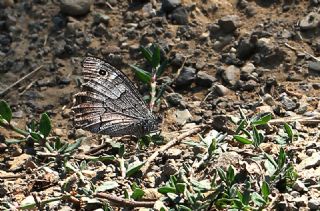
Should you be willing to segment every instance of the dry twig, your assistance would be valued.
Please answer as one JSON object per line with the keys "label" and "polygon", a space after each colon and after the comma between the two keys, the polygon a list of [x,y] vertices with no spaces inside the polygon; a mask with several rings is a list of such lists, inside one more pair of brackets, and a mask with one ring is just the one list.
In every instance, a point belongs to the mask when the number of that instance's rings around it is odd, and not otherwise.
{"label": "dry twig", "polygon": [[294,122],[296,121],[302,124],[319,124],[320,122],[320,116],[306,117],[300,116],[296,116],[294,117],[288,117],[276,119],[273,119],[268,122],[269,124],[274,125],[283,124],[289,122]]}
{"label": "dry twig", "polygon": [[116,206],[121,207],[140,207],[153,208],[155,203],[155,201],[135,201],[124,199],[120,197],[115,196],[111,194],[103,193],[98,193],[94,195],[97,196],[95,197],[106,199],[110,202]]}
{"label": "dry twig", "polygon": [[190,130],[184,133],[183,133],[176,138],[166,144],[153,153],[147,160],[145,164],[142,168],[141,170],[143,175],[145,176],[149,168],[150,168],[151,162],[155,161],[154,160],[160,153],[165,151],[171,147],[179,143],[183,139],[195,133],[197,133],[201,131],[202,127],[198,127]]}
{"label": "dry twig", "polygon": [[7,87],[7,88],[0,92],[0,96],[4,96],[6,93],[10,91],[10,89],[11,89],[23,81],[27,79],[40,70],[43,66],[42,65],[36,68],[36,69],[24,76],[14,83]]}

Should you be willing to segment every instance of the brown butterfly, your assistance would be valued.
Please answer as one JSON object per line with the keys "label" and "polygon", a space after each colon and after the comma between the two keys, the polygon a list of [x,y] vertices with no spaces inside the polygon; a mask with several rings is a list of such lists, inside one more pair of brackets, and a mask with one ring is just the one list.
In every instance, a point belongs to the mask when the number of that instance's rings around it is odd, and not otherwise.
{"label": "brown butterfly", "polygon": [[140,137],[151,132],[157,131],[158,125],[158,118],[150,111],[136,88],[124,73],[102,60],[94,57],[87,57],[83,62],[83,69],[84,83],[82,86],[82,91],[76,94],[75,97],[76,102],[72,109],[75,113],[75,121],[76,127],[96,133],[109,135],[112,137],[116,137],[126,135],[133,135],[139,138]]}

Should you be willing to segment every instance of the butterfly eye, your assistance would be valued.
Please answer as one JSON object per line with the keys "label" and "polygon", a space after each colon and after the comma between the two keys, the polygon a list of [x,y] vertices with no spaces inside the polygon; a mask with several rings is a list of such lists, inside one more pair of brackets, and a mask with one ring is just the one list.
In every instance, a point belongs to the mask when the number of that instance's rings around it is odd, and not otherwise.
{"label": "butterfly eye", "polygon": [[103,76],[106,75],[106,71],[101,69],[99,70],[99,74]]}

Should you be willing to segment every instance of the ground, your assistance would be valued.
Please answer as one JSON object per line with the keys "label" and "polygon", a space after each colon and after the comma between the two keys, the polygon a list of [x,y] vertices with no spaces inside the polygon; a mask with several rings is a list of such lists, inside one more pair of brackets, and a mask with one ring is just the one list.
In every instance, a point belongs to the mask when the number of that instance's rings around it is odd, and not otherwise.
{"label": "ground", "polygon": [[[168,208],[182,209],[180,205],[195,209],[202,206],[207,209],[239,208],[243,209],[320,210],[319,178],[320,174],[319,128],[320,116],[320,69],[319,4],[317,0],[304,1],[284,0],[240,0],[226,1],[220,0],[186,1],[120,1],[114,0],[80,1],[61,1],[35,0],[19,1],[7,0],[0,3],[0,95],[12,108],[13,118],[9,124],[24,130],[32,119],[39,120],[42,113],[46,112],[51,119],[52,129],[46,143],[56,142],[56,137],[71,144],[80,138],[87,137],[70,155],[49,151],[43,139],[34,144],[29,135],[22,135],[13,131],[12,127],[0,128],[0,181],[0,200],[2,208],[11,209],[30,203],[39,209],[44,205],[48,209],[98,209],[105,205],[100,201],[109,201],[112,207],[136,206],[119,200],[135,190],[133,182],[145,192],[144,203],[147,197],[150,203],[144,207],[156,207],[155,200]],[[148,98],[149,92],[148,84],[144,84],[135,76],[132,64],[149,70],[150,66],[143,57],[139,47],[149,47],[155,43],[161,50],[161,61],[168,60],[169,64],[162,76],[158,78],[158,87],[168,82],[163,95],[153,111],[163,119],[160,127],[162,143],[153,142],[148,146],[138,147],[136,138],[129,137],[113,139],[74,128],[72,107],[74,94],[79,92],[82,81],[80,64],[87,55],[102,58],[125,73],[136,85],[143,96]],[[169,179],[171,175],[176,175],[181,184],[187,184],[188,191],[195,193],[194,181],[203,182],[207,187],[201,190],[205,197],[197,198],[193,204],[185,194],[174,192],[175,196],[159,191]],[[140,171],[133,175],[126,175],[125,164],[143,162],[159,151],[158,155]],[[253,121],[242,121],[255,143],[248,143],[248,139],[234,139],[235,135],[246,137],[238,125],[244,118],[241,113]],[[256,192],[263,196],[263,184],[268,184],[270,190],[260,205],[254,197]],[[267,123],[256,127],[253,118],[264,117],[269,114],[273,118]],[[232,194],[232,189],[244,194],[247,189],[251,193],[249,203],[240,200],[239,194]],[[227,183],[220,171],[232,173],[232,168],[236,177]],[[98,188],[101,184],[116,185],[98,192],[89,187],[91,183]],[[7,141],[12,139],[29,140],[25,143],[11,144]],[[261,143],[255,137],[256,132],[263,137]],[[102,199],[101,192],[110,194],[107,199]],[[47,204],[45,200],[54,198],[56,202]],[[122,154],[120,144],[126,147],[126,153]],[[283,165],[279,164],[281,155],[285,157]],[[200,137],[206,137],[203,146]],[[272,158],[278,164],[272,167]],[[184,200],[172,200],[178,196]],[[242,201],[238,206],[235,199]],[[113,156],[111,161],[105,156]],[[159,150],[164,144],[167,148]],[[84,167],[79,167],[81,160]],[[293,136],[289,134],[292,128]]]}

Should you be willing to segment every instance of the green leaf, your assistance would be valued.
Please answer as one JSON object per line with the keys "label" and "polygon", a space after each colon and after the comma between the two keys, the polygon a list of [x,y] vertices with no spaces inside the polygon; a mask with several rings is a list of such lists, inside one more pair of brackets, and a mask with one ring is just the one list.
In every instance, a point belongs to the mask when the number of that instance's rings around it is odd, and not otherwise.
{"label": "green leaf", "polygon": [[148,72],[134,65],[130,65],[130,67],[131,67],[135,70],[135,74],[138,79],[142,82],[145,83],[145,84],[150,82],[151,80],[151,73]]}
{"label": "green leaf", "polygon": [[278,167],[278,165],[271,156],[265,153],[264,155],[265,155],[267,159],[264,163],[264,165],[267,171],[266,173],[268,174],[266,175],[273,176],[276,171]]}
{"label": "green leaf", "polygon": [[176,189],[177,193],[184,193],[184,192],[186,188],[186,184],[184,183],[177,183],[176,185]]}
{"label": "green leaf", "polygon": [[178,205],[178,210],[181,211],[191,211],[193,210],[188,207],[183,205]]}
{"label": "green leaf", "polygon": [[286,159],[286,154],[283,148],[281,146],[278,159],[278,168],[280,168],[280,169],[284,167]]}
{"label": "green leaf", "polygon": [[153,68],[157,68],[160,63],[160,48],[156,45],[155,44],[153,53],[152,58],[152,63],[151,63]]}
{"label": "green leaf", "polygon": [[242,136],[238,135],[234,135],[234,139],[239,142],[243,144],[251,144],[254,143],[250,140]]}
{"label": "green leaf", "polygon": [[9,124],[12,118],[12,112],[9,105],[8,105],[6,101],[2,100],[0,102],[0,117],[4,119],[5,119]]}
{"label": "green leaf", "polygon": [[34,140],[39,141],[43,138],[42,137],[39,133],[35,132],[30,132],[30,135]]}
{"label": "green leaf", "polygon": [[222,170],[224,169],[222,169],[219,167],[218,166],[217,171],[219,176],[222,181],[226,182],[227,180],[225,172]]}
{"label": "green leaf", "polygon": [[135,200],[139,200],[144,196],[145,192],[140,188],[135,188],[131,196],[131,198]]}
{"label": "green leaf", "polygon": [[287,134],[289,139],[289,143],[292,143],[293,142],[294,134],[293,136],[293,131],[290,125],[286,123],[284,123],[284,127],[285,131]]}
{"label": "green leaf", "polygon": [[96,188],[96,192],[105,192],[105,191],[114,189],[118,187],[120,185],[115,181],[106,181]]}
{"label": "green leaf", "polygon": [[158,192],[162,194],[172,193],[176,193],[176,189],[174,187],[168,186],[164,186],[159,188],[158,187]]}
{"label": "green leaf", "polygon": [[232,184],[235,178],[235,173],[234,168],[230,165],[227,171],[226,178],[227,178],[227,182],[228,184]]}
{"label": "green leaf", "polygon": [[119,148],[119,153],[118,153],[120,157],[123,157],[125,153],[125,148],[124,144],[121,144]]}
{"label": "green leaf", "polygon": [[263,139],[263,137],[261,133],[259,133],[259,132],[255,126],[253,126],[253,143],[255,147],[257,147],[262,143]]}
{"label": "green leaf", "polygon": [[266,115],[258,119],[259,120],[252,121],[252,125],[256,125],[254,126],[260,125],[264,125],[266,124],[271,120],[272,116],[270,113]]}
{"label": "green leaf", "polygon": [[136,161],[138,162],[130,163],[127,169],[126,176],[129,177],[138,172],[145,163],[146,162],[144,162]]}
{"label": "green leaf", "polygon": [[251,198],[255,205],[258,205],[256,206],[261,207],[265,205],[266,203],[266,201],[261,197],[263,196],[260,196],[257,192],[253,192],[252,196]]}
{"label": "green leaf", "polygon": [[83,137],[78,139],[74,142],[76,143],[70,144],[68,146],[64,151],[64,153],[66,153],[71,152],[80,147],[80,146],[82,142],[85,138]]}
{"label": "green leaf", "polygon": [[262,195],[265,201],[267,201],[270,194],[270,188],[267,182],[265,181],[264,180],[262,184],[261,191]]}
{"label": "green leaf", "polygon": [[46,113],[43,113],[41,116],[40,120],[39,129],[40,133],[45,137],[47,137],[49,135],[52,128],[51,123],[51,121],[49,117]]}
{"label": "green leaf", "polygon": [[162,62],[159,68],[158,68],[156,73],[157,77],[160,77],[163,73],[164,71],[167,67],[169,63],[169,62],[170,61],[166,60]]}
{"label": "green leaf", "polygon": [[238,134],[239,134],[240,131],[244,129],[246,122],[247,121],[242,119],[240,122],[238,127],[237,128],[235,133]]}
{"label": "green leaf", "polygon": [[152,55],[151,51],[147,48],[145,48],[141,46],[140,49],[141,52],[147,61],[151,64],[152,62]]}
{"label": "green leaf", "polygon": [[16,144],[24,142],[26,142],[26,139],[19,140],[15,139],[5,139],[5,143],[8,144]]}
{"label": "green leaf", "polygon": [[83,160],[80,164],[80,168],[79,166],[80,170],[81,171],[82,171],[86,169],[87,169],[87,164],[86,160]]}
{"label": "green leaf", "polygon": [[96,161],[103,161],[101,162],[107,161],[111,161],[115,160],[115,157],[112,155],[107,155],[103,156],[95,157],[91,157],[87,160]]}
{"label": "green leaf", "polygon": [[194,186],[195,191],[207,191],[211,190],[211,182],[208,180],[204,180],[198,181],[194,179],[190,179],[191,184]]}

